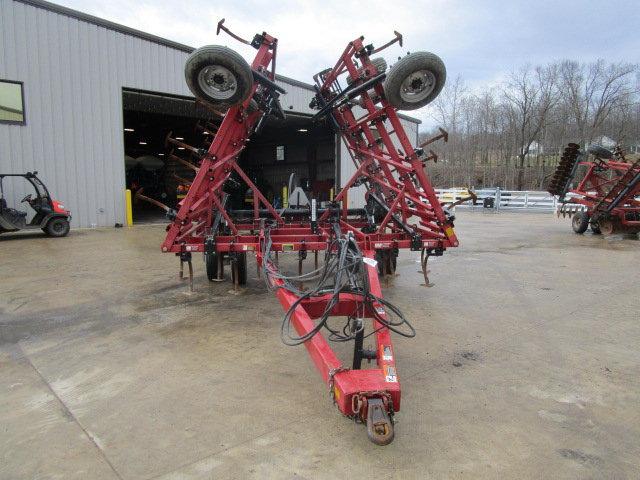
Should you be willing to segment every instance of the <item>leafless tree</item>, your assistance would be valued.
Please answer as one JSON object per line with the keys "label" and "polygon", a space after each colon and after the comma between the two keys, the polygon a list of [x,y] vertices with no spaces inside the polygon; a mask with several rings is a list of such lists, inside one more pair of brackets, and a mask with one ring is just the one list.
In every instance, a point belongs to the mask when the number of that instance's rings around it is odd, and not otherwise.
{"label": "leafless tree", "polygon": [[523,190],[525,158],[529,153],[533,143],[540,140],[540,135],[549,119],[551,111],[556,105],[559,99],[559,93],[557,87],[557,67],[553,64],[543,67],[537,67],[533,69],[529,66],[522,67],[518,72],[514,72],[503,90],[504,99],[513,132],[513,137],[517,144],[519,167],[517,186],[518,190]]}
{"label": "leafless tree", "polygon": [[[440,186],[482,186],[521,190],[542,188],[553,170],[563,148],[569,142],[588,143],[603,135],[637,148],[640,144],[640,73],[634,64],[607,64],[601,60],[588,65],[568,60],[535,67],[527,66],[518,69],[499,87],[476,87],[472,90],[467,88],[461,76],[448,84],[430,108],[430,116],[450,133],[449,143],[439,148],[440,163],[428,166],[433,179]],[[424,132],[423,137],[431,136],[431,132]],[[533,149],[534,141],[538,148]]]}
{"label": "leafless tree", "polygon": [[632,85],[630,81],[636,69],[635,65],[624,63],[613,63],[608,65],[601,59],[593,63],[586,65],[582,65],[575,61],[564,60],[560,65],[561,90],[563,94],[563,100],[567,105],[577,129],[580,143],[584,144],[591,143],[604,123],[614,110],[631,107],[637,88]]}

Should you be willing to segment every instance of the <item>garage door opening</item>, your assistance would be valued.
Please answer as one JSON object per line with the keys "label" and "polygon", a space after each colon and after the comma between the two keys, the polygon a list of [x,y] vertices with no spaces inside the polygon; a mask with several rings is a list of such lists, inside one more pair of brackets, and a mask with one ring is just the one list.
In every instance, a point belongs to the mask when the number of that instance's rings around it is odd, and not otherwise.
{"label": "garage door opening", "polygon": [[[195,99],[152,92],[127,89],[123,89],[124,149],[124,156],[126,188],[132,190],[133,224],[148,223],[161,223],[166,221],[165,212],[157,206],[139,198],[138,193],[174,208],[185,193],[194,175],[194,171],[174,159],[165,144],[168,133],[190,145],[202,146],[204,131],[197,126],[208,122],[220,122],[211,113],[196,104]],[[183,156],[180,147],[175,147],[174,153]]]}
{"label": "garage door opening", "polygon": [[[319,203],[329,201],[336,182],[336,145],[334,133],[325,122],[315,123],[307,116],[288,114],[285,121],[269,120],[262,131],[251,137],[249,144],[241,156],[239,164],[260,190],[276,208],[282,208],[286,202],[293,206],[304,206],[314,197]],[[243,183],[241,188],[231,194],[230,200],[233,209],[251,209],[253,201],[253,192]],[[286,194],[283,194],[283,187],[287,187]]]}
{"label": "garage door opening", "polygon": [[[211,140],[210,127],[220,125],[221,119],[195,102],[196,99],[123,88],[123,104],[126,187],[132,191],[133,224],[166,222],[165,212],[157,206],[142,199],[141,194],[177,210],[195,175],[195,171],[187,164],[198,165],[198,159],[186,149],[174,144],[167,144],[166,139],[169,134],[175,139],[197,148],[206,147],[205,140]],[[336,184],[336,142],[334,133],[326,122],[313,122],[310,116],[288,111],[285,121],[268,118],[260,132],[253,134],[238,163],[276,209],[286,205],[305,207],[313,197],[321,204],[330,200]],[[252,209],[253,191],[237,176],[235,185],[230,182],[224,188],[229,193],[228,206],[235,210]]]}

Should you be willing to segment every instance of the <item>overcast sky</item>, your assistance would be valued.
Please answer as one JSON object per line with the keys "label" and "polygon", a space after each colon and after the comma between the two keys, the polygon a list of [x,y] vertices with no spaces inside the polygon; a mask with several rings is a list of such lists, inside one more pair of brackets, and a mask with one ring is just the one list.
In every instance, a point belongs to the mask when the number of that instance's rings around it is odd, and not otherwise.
{"label": "overcast sky", "polygon": [[[460,74],[470,87],[499,82],[515,68],[526,63],[534,64],[568,58],[586,62],[601,58],[613,61],[640,62],[640,0],[592,1],[491,0],[445,1],[374,0],[362,1],[336,0],[308,1],[220,1],[186,0],[182,2],[165,0],[57,0],[59,4],[194,47],[210,44],[224,44],[240,51],[249,59],[254,49],[242,46],[225,35],[215,37],[215,28],[220,17],[237,34],[250,39],[254,33],[265,30],[279,39],[278,73],[311,83],[313,74],[334,63],[348,42],[361,34],[376,47],[391,39],[395,29],[404,35],[404,47],[394,46],[382,52],[389,63],[409,51],[428,50],[442,57],[447,67],[449,80]],[[416,115],[425,120],[425,112],[419,111]]]}

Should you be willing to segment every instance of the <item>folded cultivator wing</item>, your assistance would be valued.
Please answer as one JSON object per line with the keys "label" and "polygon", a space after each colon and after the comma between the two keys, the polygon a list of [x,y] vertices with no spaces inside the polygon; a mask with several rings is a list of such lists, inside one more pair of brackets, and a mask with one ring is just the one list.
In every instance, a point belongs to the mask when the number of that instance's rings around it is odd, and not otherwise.
{"label": "folded cultivator wing", "polygon": [[[196,50],[187,61],[185,72],[190,90],[211,110],[223,114],[223,120],[207,150],[181,145],[199,164],[193,181],[177,212],[169,210],[171,221],[161,250],[179,255],[181,268],[187,262],[192,279],[191,255],[203,251],[209,280],[223,280],[224,266],[230,264],[234,286],[247,283],[247,252],[254,252],[259,270],[286,310],[281,333],[286,345],[304,344],[330,391],[332,399],[343,414],[366,424],[370,440],[384,446],[394,438],[393,416],[400,408],[400,386],[390,332],[412,337],[415,332],[398,308],[383,299],[378,276],[394,272],[399,248],[421,251],[426,285],[427,259],[459,244],[453,229],[453,216],[441,206],[425,172],[425,163],[438,159],[433,152],[413,147],[402,126],[397,109],[416,109],[432,101],[444,86],[446,71],[440,58],[424,51],[401,58],[389,71],[383,59],[369,56],[403,39],[396,31],[396,38],[379,49],[364,44],[361,36],[348,44],[335,66],[316,74],[316,94],[311,106],[317,109],[316,120],[329,121],[345,143],[355,164],[355,171],[332,202],[320,209],[313,198],[308,207],[275,209],[237,163],[252,134],[260,130],[268,116],[285,119],[278,97],[285,92],[275,82],[277,40],[264,32],[250,42],[233,34],[222,23],[217,28],[258,50],[250,66],[238,54],[224,47],[210,46]],[[226,189],[238,179],[254,191],[252,210],[234,210],[228,206]],[[288,277],[278,269],[279,252],[297,252],[299,263],[298,275]],[[353,341],[353,360],[348,364],[342,363],[327,341]],[[366,186],[366,204],[359,208],[347,208],[348,189]],[[311,250],[315,253],[315,269],[303,274],[301,264]],[[370,336],[375,339],[375,349],[364,348],[364,339]],[[362,359],[375,362],[374,368],[362,369]],[[318,255],[324,251],[324,264],[318,267]],[[336,326],[333,317],[344,317],[341,326]]]}
{"label": "folded cultivator wing", "polygon": [[570,144],[565,148],[560,162],[549,187],[549,192],[554,195],[558,195],[561,203],[557,213],[572,216],[572,227],[576,233],[584,233],[590,225],[593,233],[609,235],[613,233],[640,233],[640,160],[628,161],[619,146],[612,152],[600,146],[590,145],[584,153],[577,144]]}

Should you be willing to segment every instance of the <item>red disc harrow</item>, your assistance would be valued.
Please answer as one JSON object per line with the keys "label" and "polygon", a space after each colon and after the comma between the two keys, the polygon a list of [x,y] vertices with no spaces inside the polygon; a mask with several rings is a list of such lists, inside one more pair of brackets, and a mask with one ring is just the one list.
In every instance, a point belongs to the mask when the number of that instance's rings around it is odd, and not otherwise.
{"label": "red disc harrow", "polygon": [[586,152],[580,150],[578,144],[569,144],[565,149],[559,165],[549,187],[549,192],[559,196],[561,204],[557,213],[572,216],[572,227],[576,233],[584,233],[590,225],[593,233],[600,234],[626,233],[633,234],[640,232],[640,160],[628,161],[619,146],[613,152],[595,144],[587,148]]}

